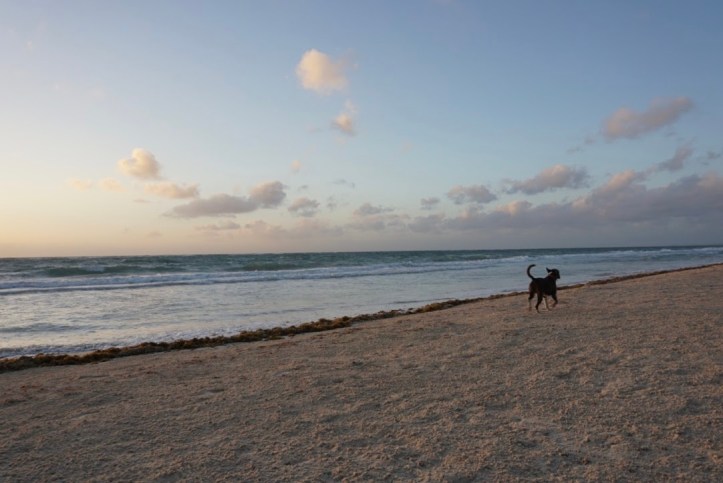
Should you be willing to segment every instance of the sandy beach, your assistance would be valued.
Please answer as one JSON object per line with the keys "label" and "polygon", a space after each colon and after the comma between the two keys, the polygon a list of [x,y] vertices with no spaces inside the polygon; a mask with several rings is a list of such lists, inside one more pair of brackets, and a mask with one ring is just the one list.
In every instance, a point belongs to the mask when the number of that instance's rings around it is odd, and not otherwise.
{"label": "sandy beach", "polygon": [[55,367],[42,367],[0,374],[0,481],[512,481],[516,480],[657,481],[723,481],[723,265],[567,289],[559,293],[560,303],[554,310],[528,311],[526,295],[478,301],[443,310],[352,324],[349,328],[266,341],[125,357],[100,363]]}

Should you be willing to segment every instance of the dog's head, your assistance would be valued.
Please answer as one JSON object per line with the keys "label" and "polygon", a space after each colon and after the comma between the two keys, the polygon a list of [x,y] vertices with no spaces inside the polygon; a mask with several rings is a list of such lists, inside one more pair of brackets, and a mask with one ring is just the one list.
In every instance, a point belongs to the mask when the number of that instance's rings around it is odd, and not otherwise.
{"label": "dog's head", "polygon": [[554,280],[557,280],[561,278],[559,270],[554,268],[552,269],[546,268],[548,274],[548,278],[550,278]]}

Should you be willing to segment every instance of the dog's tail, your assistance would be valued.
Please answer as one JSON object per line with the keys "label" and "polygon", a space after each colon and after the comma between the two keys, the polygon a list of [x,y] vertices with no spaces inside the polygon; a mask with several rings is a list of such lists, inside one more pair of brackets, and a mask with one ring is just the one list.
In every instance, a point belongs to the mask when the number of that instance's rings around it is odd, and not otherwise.
{"label": "dog's tail", "polygon": [[527,267],[527,274],[530,279],[534,279],[530,272],[531,268],[535,266],[535,264],[532,264]]}

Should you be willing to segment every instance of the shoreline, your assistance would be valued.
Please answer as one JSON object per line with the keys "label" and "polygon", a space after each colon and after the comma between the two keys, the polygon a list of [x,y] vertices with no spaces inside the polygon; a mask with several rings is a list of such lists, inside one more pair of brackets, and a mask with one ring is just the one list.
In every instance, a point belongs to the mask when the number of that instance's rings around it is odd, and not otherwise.
{"label": "shoreline", "polygon": [[553,310],[527,311],[527,296],[519,292],[439,310],[368,321],[339,329],[247,344],[236,344],[118,358],[99,363],[0,373],[0,480],[5,481],[526,481],[723,481],[723,302],[723,264],[605,283],[598,281],[562,291]]}
{"label": "shoreline", "polygon": [[[257,342],[280,339],[297,335],[346,328],[358,323],[442,310],[457,306],[525,294],[526,290],[495,294],[483,297],[467,299],[452,299],[409,309],[397,309],[369,314],[362,314],[351,316],[342,316],[331,319],[325,318],[301,324],[245,331],[229,336],[211,336],[160,342],[145,342],[129,346],[113,347],[80,353],[46,354],[0,358],[0,373],[29,369],[38,367],[76,365],[103,362],[118,358],[147,354],[221,346],[231,344]],[[670,273],[674,273],[723,265],[723,262],[703,265],[619,276],[557,287],[559,291],[569,290],[586,286],[603,285]]]}

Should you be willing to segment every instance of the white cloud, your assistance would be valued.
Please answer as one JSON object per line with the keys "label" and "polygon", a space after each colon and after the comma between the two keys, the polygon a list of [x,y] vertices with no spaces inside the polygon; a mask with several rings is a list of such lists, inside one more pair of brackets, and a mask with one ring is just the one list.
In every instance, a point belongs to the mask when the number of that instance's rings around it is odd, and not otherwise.
{"label": "white cloud", "polygon": [[242,232],[246,235],[262,238],[271,241],[277,241],[291,238],[296,239],[301,239],[334,237],[342,235],[343,231],[342,229],[320,220],[305,218],[299,220],[296,224],[288,228],[277,225],[270,224],[262,220],[258,220],[247,224],[242,228]]}
{"label": "white cloud", "polygon": [[559,244],[562,238],[574,243],[618,243],[622,240],[634,240],[638,243],[685,243],[687,231],[715,240],[723,236],[723,177],[716,172],[685,177],[664,186],[650,188],[644,183],[649,173],[629,170],[615,175],[587,194],[571,201],[553,202],[535,205],[528,200],[517,200],[486,211],[475,205],[468,206],[460,215],[451,217],[441,213],[428,216],[418,216],[406,224],[409,231],[447,239],[451,243],[460,240],[479,242],[478,236],[490,243],[514,243],[529,236],[543,244]]}
{"label": "white cloud", "polygon": [[334,181],[335,186],[336,185],[348,187],[352,189],[356,189],[356,185],[354,182],[344,179],[338,179]]}
{"label": "white cloud", "polygon": [[315,91],[321,94],[327,94],[337,90],[341,90],[346,87],[348,82],[345,75],[346,63],[342,61],[334,61],[327,55],[315,49],[312,49],[304,53],[296,68],[296,74],[304,88]]}
{"label": "white cloud", "polygon": [[697,175],[683,178],[663,187],[649,189],[640,183],[628,180],[628,176],[615,178],[602,189],[597,190],[587,197],[586,210],[582,210],[581,214],[595,216],[599,222],[613,222],[617,221],[662,223],[676,217],[691,218],[713,215],[719,219],[723,218],[723,179],[718,174],[712,173],[702,177]]}
{"label": "white cloud", "polygon": [[393,209],[380,206],[374,206],[369,203],[365,203],[354,211],[354,216],[358,216],[360,217],[376,215],[393,211]]}
{"label": "white cloud", "polygon": [[427,198],[424,198],[420,200],[421,208],[423,210],[431,210],[438,206],[440,202],[440,199],[436,197],[431,197]]}
{"label": "white cloud", "polygon": [[354,120],[350,114],[346,113],[341,113],[331,123],[332,127],[349,136],[354,136],[356,133],[354,125]]}
{"label": "white cloud", "polygon": [[441,233],[445,232],[444,225],[446,218],[444,214],[432,214],[432,215],[416,217],[408,226],[411,231],[419,233]]}
{"label": "white cloud", "polygon": [[240,214],[252,212],[262,208],[274,208],[281,204],[285,197],[284,186],[281,182],[276,181],[261,184],[253,187],[249,197],[224,194],[215,195],[205,199],[196,199],[184,205],[174,207],[168,215],[186,218],[190,218],[206,216],[216,216]]}
{"label": "white cloud", "polygon": [[587,181],[589,177],[587,171],[583,168],[572,168],[561,164],[557,164],[543,171],[534,177],[524,181],[511,182],[511,186],[505,191],[511,193],[521,192],[530,195],[561,188],[579,188],[587,185]]}
{"label": "white cloud", "polygon": [[690,222],[697,219],[705,220],[717,226],[723,226],[723,178],[716,173],[683,178],[666,186],[649,189],[640,182],[644,175],[633,171],[625,171],[614,176],[606,183],[585,196],[569,202],[544,204],[535,206],[526,201],[518,201],[499,207],[488,214],[476,209],[469,209],[456,218],[437,220],[443,227],[461,230],[480,229],[488,230],[503,229],[579,229],[586,232],[605,226],[614,226],[618,231],[639,225],[653,225],[659,228],[680,219]]}
{"label": "white cloud", "polygon": [[236,230],[241,228],[240,224],[233,222],[229,221],[221,223],[205,225],[195,227],[196,230],[201,231],[209,232],[230,231]]}
{"label": "white cloud", "polygon": [[409,216],[405,215],[379,213],[381,214],[357,216],[348,226],[353,229],[363,231],[376,231],[378,232],[390,229],[399,230],[406,230],[408,227]]}
{"label": "white cloud", "polygon": [[691,157],[694,151],[689,145],[684,145],[686,146],[679,147],[671,158],[663,162],[659,163],[655,166],[654,170],[659,171],[668,171],[672,172],[681,170],[684,166],[685,162]]}
{"label": "white cloud", "polygon": [[532,204],[530,202],[523,200],[518,200],[496,208],[496,211],[500,213],[504,213],[511,216],[515,216],[527,211],[528,211],[532,208]]}
{"label": "white cloud", "polygon": [[198,185],[196,184],[188,186],[180,186],[171,182],[165,182],[161,183],[145,184],[144,191],[148,194],[155,195],[161,197],[172,199],[180,199],[197,198],[199,195]]}
{"label": "white cloud", "polygon": [[196,199],[184,205],[174,207],[170,214],[174,216],[185,218],[192,218],[206,216],[213,216],[228,215],[252,212],[258,209],[258,203],[242,196],[236,196],[225,194],[218,194],[206,199]]}
{"label": "white cloud", "polygon": [[276,225],[271,225],[264,221],[260,220],[255,220],[257,221],[244,225],[243,230],[253,235],[254,236],[275,239],[285,236],[286,230],[280,226]]}
{"label": "white cloud", "polygon": [[[320,237],[326,235],[358,237],[360,233],[379,239],[388,236],[401,238],[412,233],[424,233],[439,239],[458,241],[480,236],[490,240],[512,240],[529,235],[540,236],[539,240],[559,240],[559,236],[570,236],[569,240],[583,240],[587,243],[594,243],[598,240],[612,240],[624,235],[641,240],[662,235],[678,236],[681,229],[695,229],[702,233],[722,233],[723,219],[723,177],[717,173],[685,177],[665,186],[651,188],[645,185],[648,173],[629,170],[615,174],[585,195],[569,201],[534,204],[527,200],[517,200],[485,210],[478,204],[467,205],[456,217],[439,213],[411,218],[380,205],[365,203],[356,210],[348,223],[337,226],[321,219],[302,216],[294,226],[279,226],[261,220],[241,225],[231,222],[199,226],[198,230],[210,235],[215,233],[247,237],[257,236],[267,240]],[[307,208],[317,210],[319,203],[307,198],[300,198],[291,203],[290,211],[300,213]],[[231,212],[225,204],[224,208],[204,211],[225,214]],[[252,202],[247,208],[259,209]]]}
{"label": "white cloud", "polygon": [[354,117],[357,111],[355,106],[350,100],[345,103],[344,111],[337,116],[331,123],[332,127],[347,135],[352,136],[356,135],[355,121]]}
{"label": "white cloud", "polygon": [[683,114],[693,107],[693,101],[687,97],[680,97],[672,99],[654,99],[647,111],[638,112],[626,107],[620,108],[605,121],[602,132],[605,137],[611,141],[621,138],[633,139],[662,127],[673,123]]}
{"label": "white cloud", "polygon": [[340,236],[344,231],[340,228],[332,225],[325,221],[314,219],[305,218],[300,220],[297,224],[293,226],[289,232],[290,236],[297,238]]}
{"label": "white cloud", "polygon": [[623,191],[629,189],[634,183],[643,181],[646,176],[644,173],[637,172],[633,170],[626,170],[612,176],[609,181],[600,187],[593,191],[592,196],[600,195],[607,197]]}
{"label": "white cloud", "polygon": [[249,199],[257,204],[261,207],[266,208],[276,207],[282,203],[286,195],[284,191],[284,185],[278,181],[274,181],[260,184],[252,188]]}
{"label": "white cloud", "polygon": [[78,191],[86,191],[92,188],[94,184],[92,180],[75,178],[72,178],[67,181],[68,186]]}
{"label": "white cloud", "polygon": [[289,207],[288,211],[296,215],[304,217],[311,217],[315,216],[318,210],[319,206],[319,202],[305,197],[296,199]]}
{"label": "white cloud", "polygon": [[291,164],[291,171],[295,174],[299,173],[301,171],[302,167],[302,163],[298,160],[294,160]]}
{"label": "white cloud", "polygon": [[633,191],[644,191],[645,189],[641,182],[648,176],[644,173],[631,170],[627,170],[614,175],[604,184],[595,189],[586,196],[578,198],[571,203],[570,207],[577,212],[587,212],[594,211],[603,206],[609,205],[612,200],[623,198]]}
{"label": "white cloud", "polygon": [[399,230],[406,229],[406,225],[409,218],[407,215],[401,215],[392,213],[395,209],[378,205],[375,206],[369,203],[365,203],[353,212],[354,219],[348,226],[354,229],[364,231],[382,231],[390,228]]}
{"label": "white cloud", "polygon": [[596,143],[596,137],[588,134],[582,142],[582,144],[569,148],[567,151],[568,154],[574,154],[583,151],[586,146],[590,146]]}
{"label": "white cloud", "polygon": [[123,174],[140,179],[160,179],[160,165],[152,153],[142,148],[137,148],[133,150],[130,158],[124,159],[118,161],[118,167]]}
{"label": "white cloud", "polygon": [[334,211],[339,205],[339,201],[333,196],[331,196],[327,198],[326,202],[326,206],[330,211]]}
{"label": "white cloud", "polygon": [[484,204],[493,201],[498,198],[488,189],[482,185],[463,186],[457,185],[450,190],[447,195],[454,203],[459,205],[467,203],[471,203]]}
{"label": "white cloud", "polygon": [[103,190],[111,192],[124,192],[125,190],[124,186],[114,178],[106,178],[99,181],[99,185]]}

